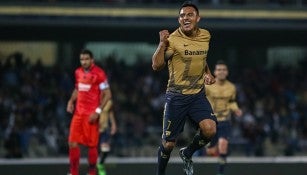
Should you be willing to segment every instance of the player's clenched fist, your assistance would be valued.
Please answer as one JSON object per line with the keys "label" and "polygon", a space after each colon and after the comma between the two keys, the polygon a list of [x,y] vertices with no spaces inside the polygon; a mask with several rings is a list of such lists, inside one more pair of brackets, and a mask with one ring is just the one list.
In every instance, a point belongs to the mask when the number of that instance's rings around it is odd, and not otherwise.
{"label": "player's clenched fist", "polygon": [[159,32],[160,38],[160,42],[163,43],[167,45],[168,43],[168,39],[169,35],[170,35],[168,30],[163,30]]}
{"label": "player's clenched fist", "polygon": [[205,80],[205,84],[208,85],[214,84],[215,82],[215,78],[210,74],[205,74],[204,76]]}

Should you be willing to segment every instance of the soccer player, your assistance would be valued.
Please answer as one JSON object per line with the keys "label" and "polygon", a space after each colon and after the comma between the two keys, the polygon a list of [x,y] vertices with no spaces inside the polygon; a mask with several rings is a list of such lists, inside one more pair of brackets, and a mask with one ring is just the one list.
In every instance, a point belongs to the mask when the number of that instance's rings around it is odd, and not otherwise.
{"label": "soccer player", "polygon": [[214,113],[217,117],[218,122],[217,129],[217,133],[211,142],[209,147],[206,150],[208,155],[219,155],[219,161],[217,171],[217,175],[223,175],[226,163],[226,159],[228,150],[228,142],[231,132],[230,128],[231,126],[230,119],[232,111],[236,116],[242,116],[242,111],[238,106],[235,100],[236,94],[236,88],[234,84],[227,80],[228,70],[227,66],[224,61],[218,61],[215,67],[214,73],[216,82],[210,86],[206,86],[206,94],[213,108]]}
{"label": "soccer player", "polygon": [[186,175],[193,175],[193,171],[192,156],[195,151],[201,148],[210,142],[216,132],[216,118],[209,102],[205,97],[204,88],[204,84],[213,84],[215,80],[210,71],[206,60],[209,47],[210,34],[207,30],[199,28],[198,24],[200,20],[199,12],[197,6],[189,1],[187,1],[180,7],[178,21],[180,25],[173,33],[169,34],[168,30],[163,30],[159,32],[160,40],[158,47],[152,57],[152,66],[153,70],[160,70],[166,65],[168,65],[169,78],[166,93],[166,100],[164,109],[162,143],[158,150],[158,165],[156,175],[165,175],[166,167],[172,151],[175,146],[177,137],[183,130],[186,120],[190,120],[199,130],[190,144],[186,147],[180,149],[179,154],[184,164],[184,171]]}
{"label": "soccer player", "polygon": [[110,100],[109,100],[103,110],[103,111],[100,116],[99,121],[100,142],[100,160],[97,165],[98,171],[98,175],[106,175],[106,171],[104,165],[104,163],[111,149],[110,142],[111,136],[112,136],[116,133],[117,129],[116,121],[115,119],[113,110],[111,109],[112,105],[112,101]]}
{"label": "soccer player", "polygon": [[83,50],[80,55],[80,60],[81,66],[75,70],[75,88],[72,93],[71,97],[68,102],[67,107],[67,112],[73,113],[73,117],[71,121],[70,128],[69,139],[68,137],[69,151],[70,173],[72,175],[79,175],[80,145],[85,145],[88,149],[88,161],[89,165],[88,174],[91,175],[96,175],[96,164],[98,157],[98,151],[97,149],[99,136],[98,125],[98,118],[106,104],[111,98],[111,93],[105,72],[95,64],[92,52],[89,50]]}

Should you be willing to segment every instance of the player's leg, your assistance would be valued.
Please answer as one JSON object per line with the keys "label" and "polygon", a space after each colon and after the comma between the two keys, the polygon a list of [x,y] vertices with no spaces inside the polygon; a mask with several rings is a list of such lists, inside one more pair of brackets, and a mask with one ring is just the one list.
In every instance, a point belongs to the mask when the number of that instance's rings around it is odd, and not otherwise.
{"label": "player's leg", "polygon": [[80,148],[78,144],[79,143],[73,142],[69,142],[69,159],[70,165],[69,170],[70,168],[70,174],[73,175],[78,175],[79,173],[79,168],[80,152]]}
{"label": "player's leg", "polygon": [[99,148],[100,150],[99,157],[99,161],[97,165],[98,173],[98,175],[106,175],[106,170],[104,164],[105,161],[110,151],[110,138],[111,136],[109,123],[110,113],[110,109],[112,106],[112,102],[113,101],[109,100],[103,109],[103,111],[100,115],[99,121],[99,125],[100,139],[99,138],[100,144]]}
{"label": "player's leg", "polygon": [[213,147],[204,148],[206,149],[206,155],[213,157],[219,156],[218,155],[218,151],[217,146],[213,146]]}
{"label": "player's leg", "polygon": [[100,152],[99,156],[100,154],[99,159],[100,159],[97,165],[98,173],[98,175],[106,175],[106,170],[104,164],[104,163],[106,159],[109,154],[110,149],[110,145],[105,143],[104,143],[100,145]]}
{"label": "player's leg", "polygon": [[218,148],[218,141],[220,137],[219,135],[220,131],[219,123],[217,127],[217,132],[213,138],[212,138],[210,142],[206,147],[205,150],[206,148],[206,155],[214,157],[217,157],[219,155]]}
{"label": "player's leg", "polygon": [[228,140],[222,137],[222,138],[219,139],[218,144],[219,158],[218,167],[217,171],[218,175],[224,175],[224,173],[226,162],[228,146]]}
{"label": "player's leg", "polygon": [[175,95],[171,93],[166,93],[166,101],[164,109],[163,122],[163,132],[162,137],[163,141],[158,150],[158,165],[156,173],[156,175],[165,175],[166,168],[172,151],[175,146],[176,140],[178,136],[183,130],[186,118],[187,105],[184,102],[184,100],[182,100],[182,96],[178,95]]}
{"label": "player's leg", "polygon": [[199,124],[200,132],[197,133],[194,137],[192,141],[186,148],[182,150],[183,154],[188,158],[191,158],[195,151],[203,147],[209,143],[214,136],[216,132],[216,123],[214,120],[210,119],[203,119]]}
{"label": "player's leg", "polygon": [[195,152],[196,151],[201,148],[208,144],[215,135],[216,131],[216,118],[213,113],[211,106],[209,102],[204,95],[204,92],[200,92],[200,93],[195,95],[192,97],[193,99],[190,105],[190,108],[188,114],[193,123],[196,124],[199,129],[199,131],[194,137],[191,143],[186,147],[181,149],[179,153],[180,156],[184,163],[184,170],[186,175],[193,175],[193,167],[192,156]]}
{"label": "player's leg", "polygon": [[181,149],[179,153],[180,156],[184,163],[184,171],[186,175],[193,175],[194,172],[193,167],[192,155],[199,149],[203,147],[209,143],[211,139],[215,134],[216,130],[216,123],[214,120],[210,119],[204,119],[199,123],[200,131],[200,132],[195,135],[191,143],[186,147]]}
{"label": "player's leg", "polygon": [[218,144],[219,160],[217,170],[217,174],[223,175],[225,170],[226,164],[226,160],[228,153],[228,141],[230,137],[231,131],[231,125],[230,121],[221,121],[223,122],[219,122],[218,131],[219,138],[218,140]]}
{"label": "player's leg", "polygon": [[88,173],[90,175],[96,175],[96,165],[98,157],[98,151],[96,146],[90,146],[92,147],[88,147],[88,162],[89,166]]}
{"label": "player's leg", "polygon": [[88,117],[84,117],[86,121],[83,122],[83,129],[84,141],[84,145],[88,147],[88,174],[91,175],[96,175],[96,167],[98,156],[98,151],[97,147],[98,147],[99,136],[98,125],[98,120],[97,123],[91,124],[88,121]]}
{"label": "player's leg", "polygon": [[110,134],[107,129],[102,133],[100,133],[100,159],[97,165],[98,173],[100,175],[105,175],[106,173],[105,166],[104,168],[104,163],[107,157],[109,152],[110,152],[110,146],[109,142]]}
{"label": "player's leg", "polygon": [[205,151],[206,149],[206,154],[207,156],[216,157],[218,156],[218,130],[217,133],[208,145],[207,147],[206,145]]}
{"label": "player's leg", "polygon": [[108,143],[105,143],[101,144],[101,150],[100,159],[99,163],[101,164],[105,164],[104,163],[109,154],[110,150],[110,145]]}
{"label": "player's leg", "polygon": [[70,127],[70,131],[68,140],[69,150],[69,170],[71,175],[78,175],[79,173],[79,168],[80,152],[80,148],[78,143],[80,143],[82,133],[80,133],[81,126],[82,122],[82,117],[77,115],[74,115],[71,121]]}
{"label": "player's leg", "polygon": [[199,149],[208,144],[215,135],[216,133],[216,125],[217,121],[215,115],[214,115],[210,104],[206,97],[205,98],[204,92],[200,92],[200,93],[194,96],[193,98],[194,98],[193,102],[190,107],[189,114],[190,117],[193,122],[198,124],[199,130],[199,131],[194,137],[192,142],[182,151],[184,155],[188,158],[191,158],[195,151]]}
{"label": "player's leg", "polygon": [[165,175],[166,168],[172,151],[175,146],[175,141],[162,141],[162,143],[159,147],[158,152],[158,165],[156,175]]}

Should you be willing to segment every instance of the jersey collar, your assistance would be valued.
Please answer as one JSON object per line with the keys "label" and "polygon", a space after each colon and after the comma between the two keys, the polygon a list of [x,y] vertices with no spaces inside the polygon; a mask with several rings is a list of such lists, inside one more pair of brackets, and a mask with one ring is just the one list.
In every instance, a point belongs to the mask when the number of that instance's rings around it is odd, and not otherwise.
{"label": "jersey collar", "polygon": [[89,72],[94,68],[95,64],[93,63],[92,63],[88,70],[84,69],[82,70],[85,72]]}

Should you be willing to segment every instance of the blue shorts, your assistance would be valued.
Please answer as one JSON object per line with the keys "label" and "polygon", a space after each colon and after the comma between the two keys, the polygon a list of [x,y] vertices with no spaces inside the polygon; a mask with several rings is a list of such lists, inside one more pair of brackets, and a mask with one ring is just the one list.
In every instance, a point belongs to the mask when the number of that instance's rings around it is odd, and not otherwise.
{"label": "blue shorts", "polygon": [[217,132],[215,136],[213,138],[210,143],[210,146],[208,147],[212,147],[216,145],[217,145],[219,138],[224,138],[228,140],[229,140],[229,139],[231,135],[231,125],[230,121],[222,121],[218,122],[217,128]]}
{"label": "blue shorts", "polygon": [[162,139],[169,141],[175,141],[179,134],[183,131],[186,120],[189,119],[192,123],[192,124],[198,128],[201,121],[205,119],[211,119],[217,122],[216,118],[214,114],[211,106],[205,95],[203,90],[197,94],[187,95],[170,92],[167,92],[165,98],[166,102],[165,103],[163,121],[163,130]]}
{"label": "blue shorts", "polygon": [[110,129],[106,129],[104,132],[100,133],[100,140],[99,138],[100,142],[99,140],[100,144],[106,143],[110,143],[109,142],[111,138],[111,133]]}

